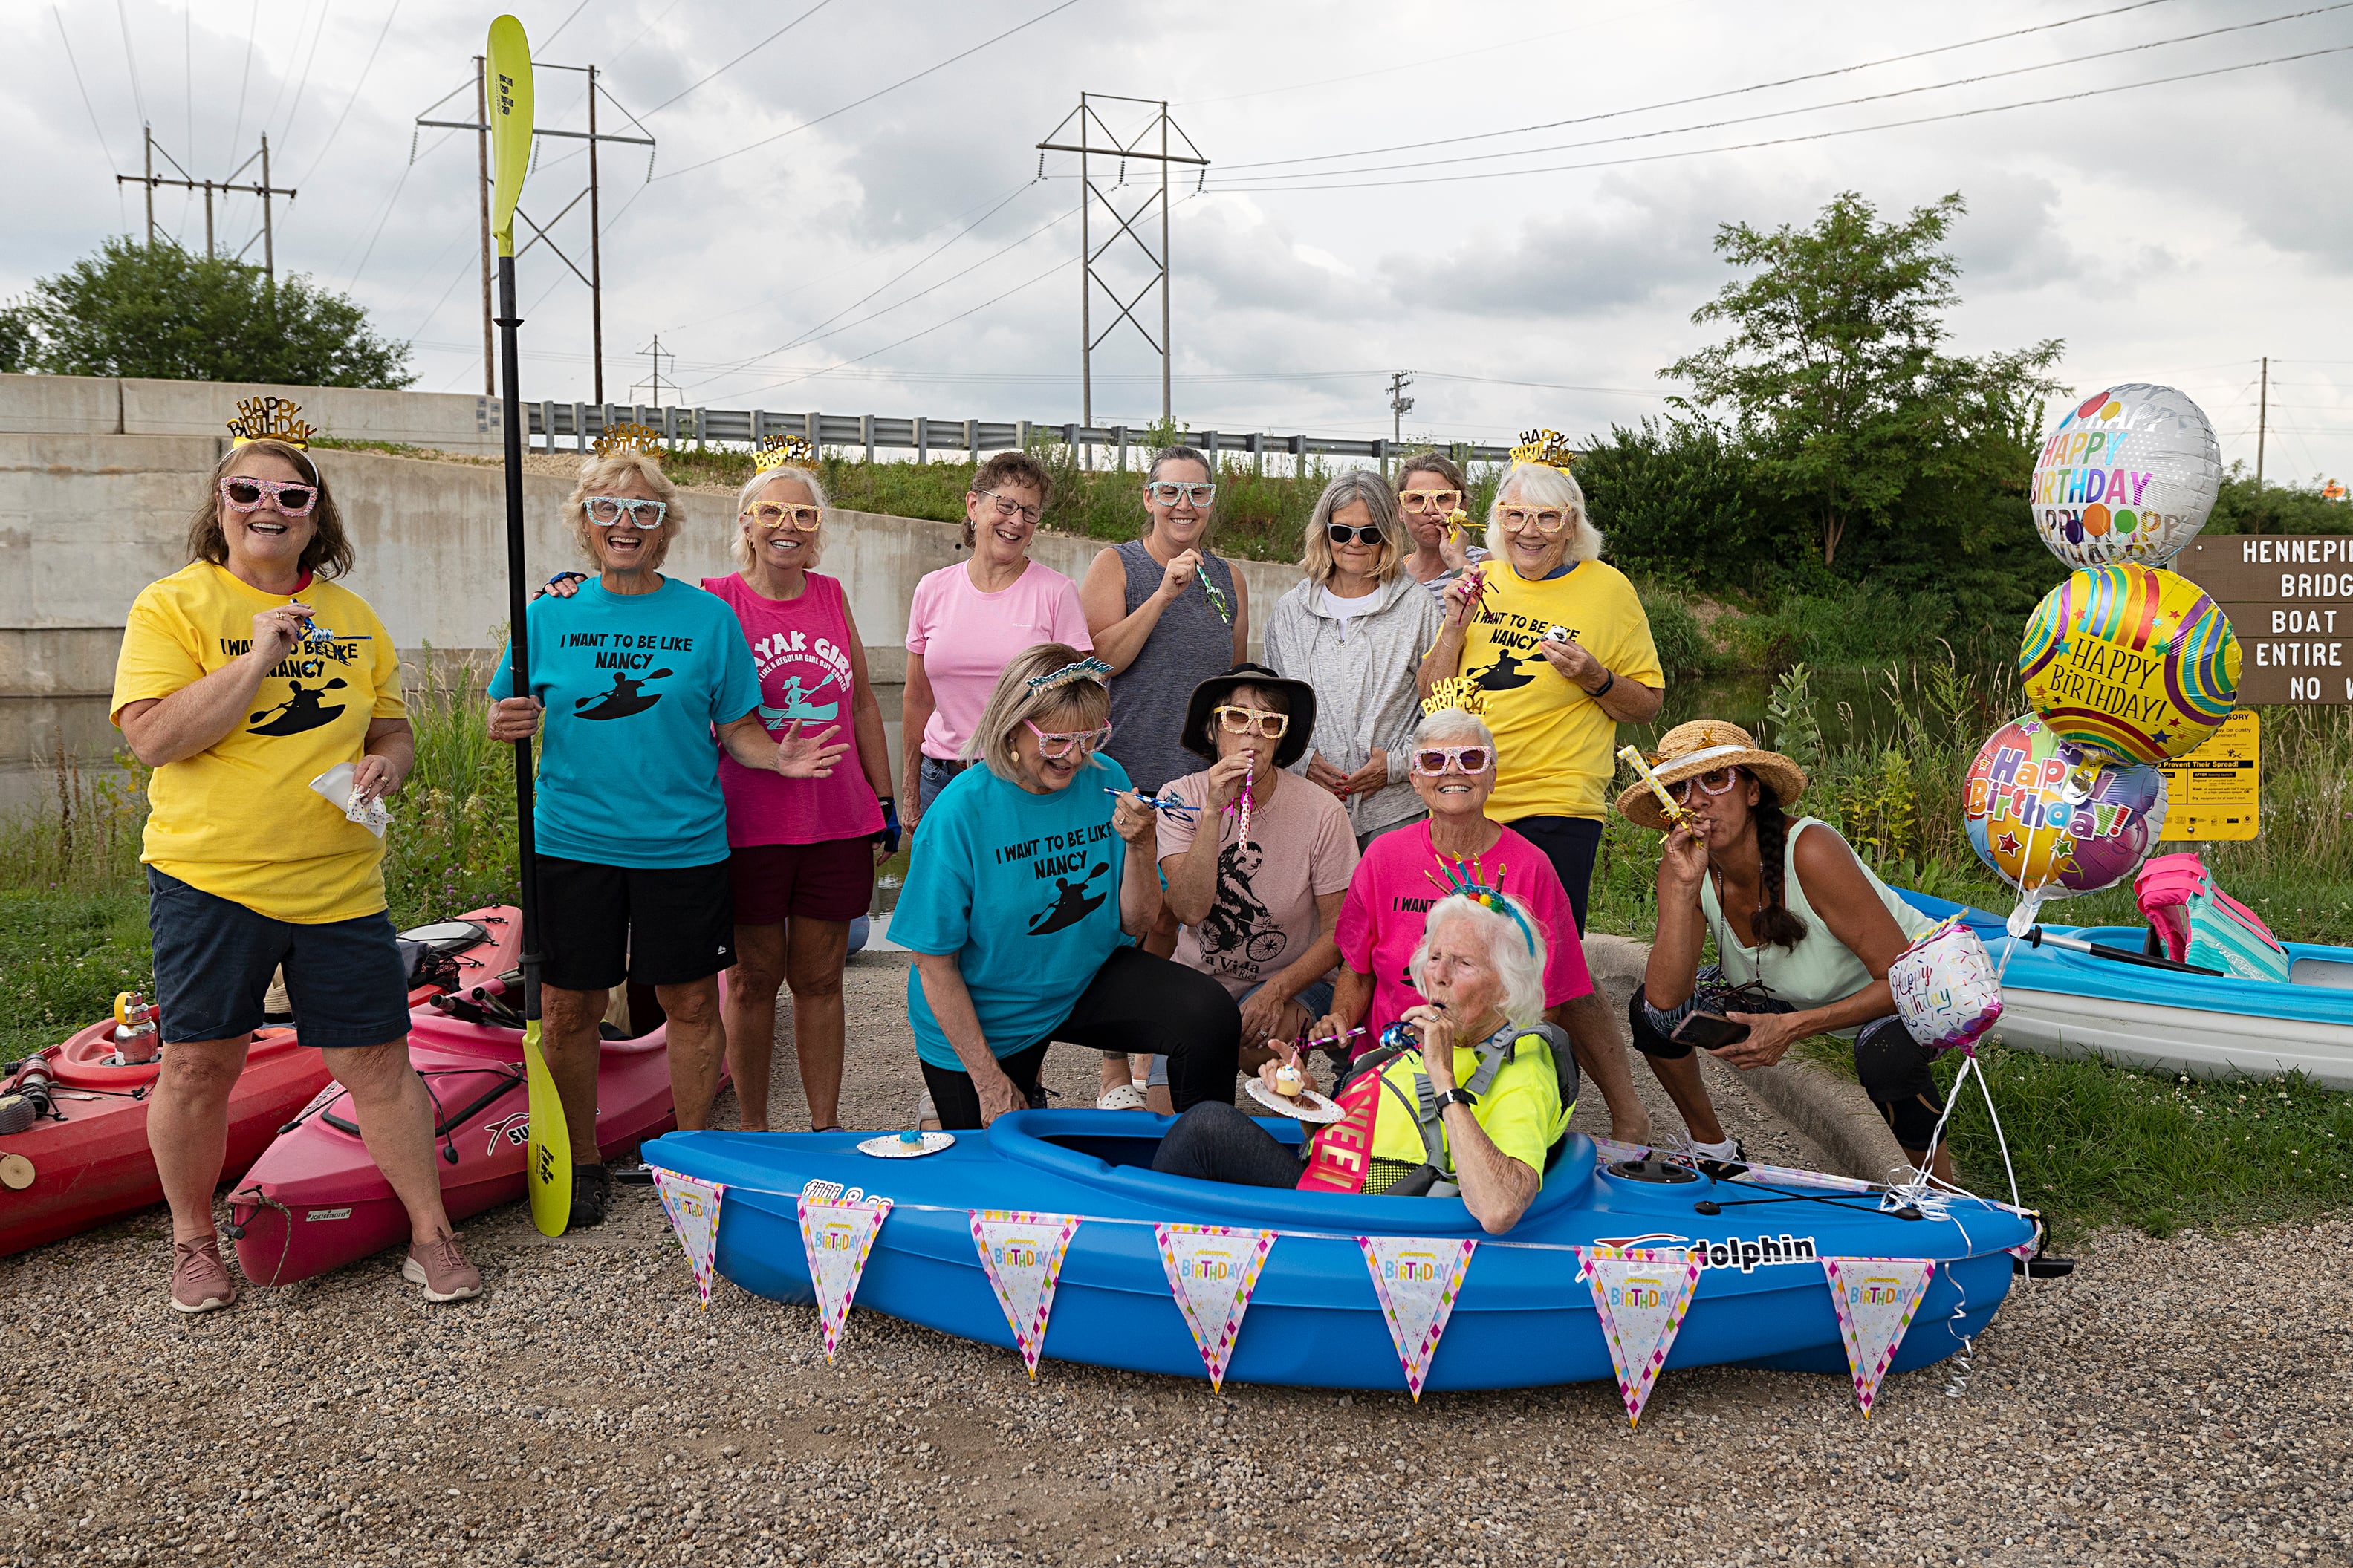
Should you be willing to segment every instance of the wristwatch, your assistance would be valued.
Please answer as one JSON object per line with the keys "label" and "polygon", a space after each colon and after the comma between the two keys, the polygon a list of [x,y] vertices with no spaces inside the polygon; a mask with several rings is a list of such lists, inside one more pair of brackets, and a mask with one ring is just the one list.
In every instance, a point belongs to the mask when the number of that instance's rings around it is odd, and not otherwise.
{"label": "wristwatch", "polygon": [[1436,1097],[1436,1102],[1441,1113],[1449,1106],[1458,1103],[1471,1109],[1476,1106],[1476,1097],[1472,1093],[1458,1087],[1448,1089]]}

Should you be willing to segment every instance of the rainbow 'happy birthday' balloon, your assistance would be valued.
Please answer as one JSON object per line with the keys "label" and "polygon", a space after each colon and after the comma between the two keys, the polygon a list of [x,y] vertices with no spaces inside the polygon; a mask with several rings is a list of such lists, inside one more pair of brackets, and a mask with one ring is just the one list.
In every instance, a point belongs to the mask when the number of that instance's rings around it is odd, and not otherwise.
{"label": "rainbow 'happy birthday' balloon", "polygon": [[2024,717],[2000,727],[1981,747],[1964,781],[1965,829],[1976,853],[2006,881],[2023,893],[2059,897],[2098,891],[2127,879],[2155,848],[2166,815],[2167,791],[2163,770],[2152,765],[2118,765],[2089,759],[2036,718]]}
{"label": "rainbow 'happy birthday' balloon", "polygon": [[2048,548],[2069,566],[2079,568],[2129,562],[2159,567],[2173,558],[2203,527],[2218,496],[2221,472],[2217,440],[2209,420],[2194,402],[2172,387],[2129,383],[2100,391],[2071,409],[2045,441],[2031,479],[2030,502],[2037,530]]}
{"label": "rainbow 'happy birthday' balloon", "polygon": [[2078,570],[2041,602],[2028,624],[2018,661],[2026,696],[2061,741],[2092,753],[2129,763],[2158,763],[2191,752],[2228,718],[2235,706],[2242,654],[2226,616],[2199,586],[2171,572],[2135,564]]}

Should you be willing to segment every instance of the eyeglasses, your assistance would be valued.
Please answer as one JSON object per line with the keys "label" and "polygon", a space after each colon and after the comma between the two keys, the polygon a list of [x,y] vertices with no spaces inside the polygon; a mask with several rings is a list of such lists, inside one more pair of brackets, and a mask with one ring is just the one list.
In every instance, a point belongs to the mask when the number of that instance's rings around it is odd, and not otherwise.
{"label": "eyeglasses", "polygon": [[1734,766],[1726,766],[1705,773],[1688,776],[1664,785],[1670,795],[1680,804],[1689,802],[1694,786],[1709,796],[1722,795],[1733,788],[1739,779],[1739,770]]}
{"label": "eyeglasses", "polygon": [[640,530],[651,531],[661,527],[666,511],[666,503],[659,500],[607,496],[586,497],[586,512],[593,522],[605,527],[619,526],[626,521]]}
{"label": "eyeglasses", "polygon": [[1493,752],[1483,744],[1459,747],[1432,747],[1419,749],[1412,754],[1411,768],[1415,773],[1430,777],[1440,776],[1451,768],[1465,774],[1483,774],[1493,760]]}
{"label": "eyeglasses", "polygon": [[1145,486],[1145,496],[1155,504],[1172,508],[1185,501],[1197,508],[1208,508],[1213,503],[1217,487],[1214,482],[1184,483],[1170,481],[1152,481]]}
{"label": "eyeglasses", "polygon": [[1409,513],[1434,512],[1442,515],[1457,510],[1461,505],[1462,496],[1461,491],[1451,489],[1430,490],[1407,489],[1399,492],[1399,500],[1403,510]]}
{"label": "eyeglasses", "polygon": [[1112,726],[1107,723],[1092,731],[1060,732],[1043,731],[1026,718],[1022,722],[1038,741],[1040,756],[1056,761],[1071,754],[1074,748],[1082,754],[1091,754],[1106,743],[1112,732]]}
{"label": "eyeglasses", "polygon": [[1355,540],[1370,546],[1378,546],[1383,541],[1383,532],[1377,524],[1353,528],[1347,525],[1334,523],[1327,525],[1327,536],[1332,543],[1344,544]]}
{"label": "eyeglasses", "polygon": [[1239,706],[1218,706],[1212,710],[1225,732],[1234,734],[1254,734],[1266,739],[1281,739],[1287,731],[1289,714]]}
{"label": "eyeglasses", "polygon": [[300,482],[276,481],[234,476],[221,479],[218,489],[223,501],[238,512],[252,512],[267,500],[282,515],[300,518],[310,514],[318,500],[318,487]]}
{"label": "eyeglasses", "polygon": [[982,491],[977,493],[994,500],[997,516],[1002,520],[1009,521],[1018,516],[1024,523],[1034,524],[1040,519],[1041,511],[1039,507],[1021,504],[993,492]]}
{"label": "eyeglasses", "polygon": [[769,503],[763,502],[749,508],[744,515],[752,518],[764,526],[776,528],[787,523],[801,531],[814,531],[820,526],[822,519],[821,509],[814,505]]}
{"label": "eyeglasses", "polygon": [[1556,509],[1531,509],[1517,507],[1505,507],[1499,510],[1497,516],[1507,530],[1520,529],[1532,522],[1539,532],[1549,535],[1559,532],[1567,523],[1568,512]]}

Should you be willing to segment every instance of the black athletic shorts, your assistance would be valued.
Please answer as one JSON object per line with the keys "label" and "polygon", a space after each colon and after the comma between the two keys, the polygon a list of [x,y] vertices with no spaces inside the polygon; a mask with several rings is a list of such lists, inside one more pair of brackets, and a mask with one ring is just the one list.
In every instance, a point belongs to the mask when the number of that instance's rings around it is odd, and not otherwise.
{"label": "black athletic shorts", "polygon": [[1591,879],[1604,826],[1599,819],[1552,816],[1536,816],[1519,818],[1506,825],[1540,849],[1553,865],[1568,897],[1580,936],[1587,929]]}
{"label": "black athletic shorts", "polygon": [[681,984],[708,978],[735,963],[733,907],[728,860],[678,868],[628,868],[543,856],[538,858],[539,932],[544,955],[542,979],[559,989],[586,992],[610,988],[627,979],[651,985]]}

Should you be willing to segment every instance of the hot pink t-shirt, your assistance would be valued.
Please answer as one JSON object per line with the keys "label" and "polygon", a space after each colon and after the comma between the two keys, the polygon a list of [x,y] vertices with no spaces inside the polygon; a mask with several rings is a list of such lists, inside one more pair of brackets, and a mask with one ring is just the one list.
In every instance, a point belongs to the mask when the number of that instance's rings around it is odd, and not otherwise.
{"label": "hot pink t-shirt", "polygon": [[[1407,965],[1422,937],[1427,911],[1445,895],[1432,878],[1447,879],[1451,865],[1432,848],[1430,826],[1427,820],[1377,837],[1366,848],[1349,886],[1335,932],[1343,960],[1351,970],[1374,976],[1374,995],[1364,1024],[1368,1033],[1353,1043],[1357,1052],[1376,1045],[1381,1030],[1423,1000],[1407,974]],[[1518,902],[1546,942],[1545,1000],[1549,1008],[1593,991],[1571,905],[1548,857],[1523,837],[1504,826],[1494,847],[1480,858],[1474,875]]]}
{"label": "hot pink t-shirt", "polygon": [[718,765],[725,799],[727,837],[730,847],[810,844],[871,836],[883,828],[880,805],[860,763],[855,731],[849,624],[843,590],[836,578],[808,572],[805,593],[790,601],[766,599],[736,574],[704,579],[700,585],[733,607],[751,647],[760,687],[758,715],[772,736],[779,736],[797,719],[807,734],[839,727],[829,743],[849,743],[827,779],[791,779],[744,766],[722,749]]}
{"label": "hot pink t-shirt", "polygon": [[1022,650],[1044,642],[1061,642],[1086,653],[1093,648],[1074,582],[1032,560],[1019,577],[1003,590],[985,594],[974,586],[965,563],[941,568],[922,577],[913,594],[905,645],[909,652],[923,657],[935,707],[921,736],[923,753],[946,761],[959,756],[1007,664]]}

